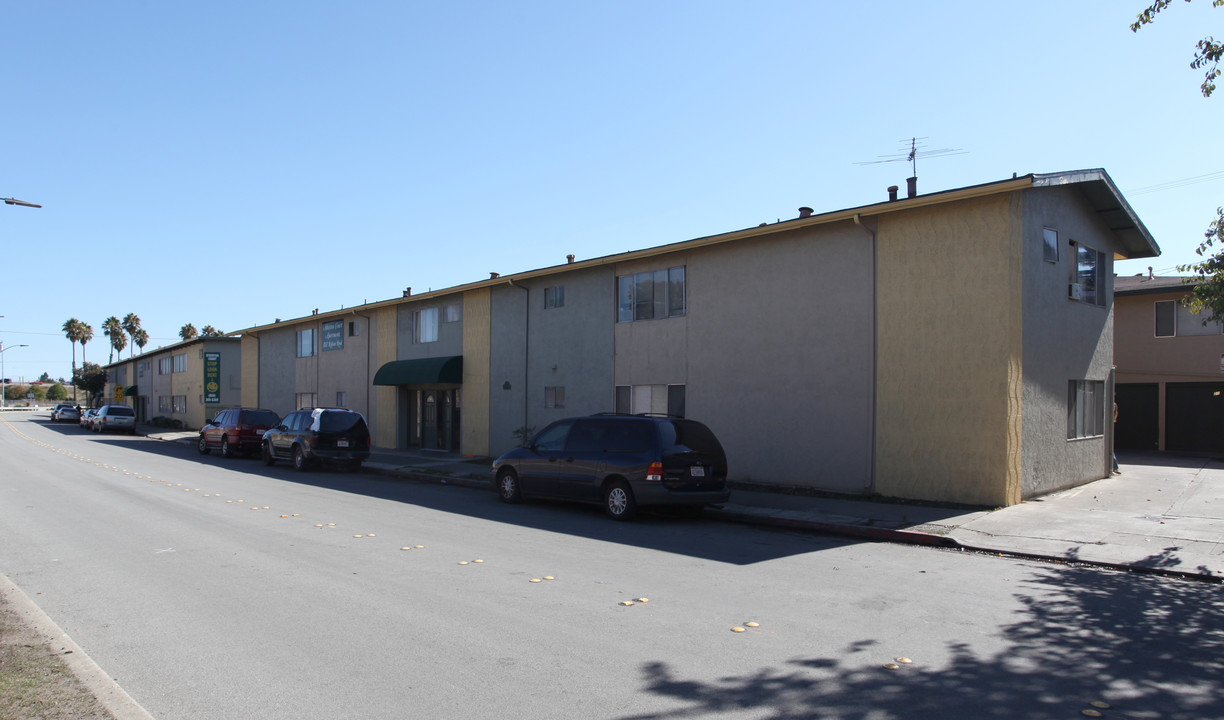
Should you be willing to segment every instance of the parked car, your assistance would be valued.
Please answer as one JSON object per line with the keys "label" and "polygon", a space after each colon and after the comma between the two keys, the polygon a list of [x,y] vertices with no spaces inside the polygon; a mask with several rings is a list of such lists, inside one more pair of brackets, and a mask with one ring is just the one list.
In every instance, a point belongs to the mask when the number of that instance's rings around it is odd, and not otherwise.
{"label": "parked car", "polygon": [[87,429],[92,429],[92,422],[97,413],[98,409],[96,408],[90,408],[84,410],[80,413],[80,417],[78,421],[80,427]]}
{"label": "parked car", "polygon": [[505,453],[493,463],[492,474],[501,501],[514,504],[527,497],[558,499],[602,504],[607,515],[616,520],[632,519],[641,505],[687,505],[699,507],[728,501],[730,492],[727,486],[727,461],[721,444],[705,425],[694,420],[663,416],[610,413],[556,421],[539,432],[524,446]]}
{"label": "parked car", "polygon": [[103,433],[110,431],[124,432],[135,435],[135,412],[130,406],[113,404],[100,407],[91,421],[91,428],[94,432]]}
{"label": "parked car", "polygon": [[317,408],[299,410],[289,413],[277,426],[266,431],[261,446],[261,456],[266,465],[273,465],[277,459],[290,461],[296,470],[303,471],[322,461],[339,463],[351,469],[358,469],[370,453],[370,436],[367,423],[361,414],[350,410],[337,408]]}
{"label": "parked car", "polygon": [[79,421],[80,413],[75,405],[68,403],[59,403],[54,408],[52,412],[51,418],[53,422],[75,421]]}
{"label": "parked car", "polygon": [[202,454],[207,454],[214,448],[218,448],[223,457],[229,458],[238,453],[246,454],[260,449],[266,431],[280,424],[280,419],[277,413],[264,409],[236,407],[223,410],[200,430],[197,445],[198,451]]}

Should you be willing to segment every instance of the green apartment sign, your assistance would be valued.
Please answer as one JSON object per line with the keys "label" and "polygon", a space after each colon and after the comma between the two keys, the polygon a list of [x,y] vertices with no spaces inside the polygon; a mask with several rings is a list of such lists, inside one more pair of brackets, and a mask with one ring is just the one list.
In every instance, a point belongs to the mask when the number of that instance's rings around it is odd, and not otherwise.
{"label": "green apartment sign", "polygon": [[220,352],[204,352],[204,403],[209,404],[220,403]]}
{"label": "green apartment sign", "polygon": [[321,332],[322,337],[321,350],[325,351],[338,350],[343,349],[344,341],[344,321],[341,320],[322,323]]}

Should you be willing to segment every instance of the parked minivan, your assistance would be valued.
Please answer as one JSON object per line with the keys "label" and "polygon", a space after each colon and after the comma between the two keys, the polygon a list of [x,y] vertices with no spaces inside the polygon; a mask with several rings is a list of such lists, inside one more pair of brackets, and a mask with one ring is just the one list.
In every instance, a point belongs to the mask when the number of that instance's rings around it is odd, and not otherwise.
{"label": "parked minivan", "polygon": [[727,486],[727,462],[723,448],[709,428],[695,420],[664,416],[610,413],[556,421],[537,433],[526,445],[503,454],[492,465],[492,476],[501,501],[515,503],[526,497],[550,498],[602,504],[608,516],[619,521],[633,518],[639,506],[660,505],[682,505],[701,506],[726,502],[731,494]]}
{"label": "parked minivan", "polygon": [[135,411],[127,405],[112,404],[101,407],[91,421],[90,427],[94,432],[102,433],[113,430],[135,434]]}

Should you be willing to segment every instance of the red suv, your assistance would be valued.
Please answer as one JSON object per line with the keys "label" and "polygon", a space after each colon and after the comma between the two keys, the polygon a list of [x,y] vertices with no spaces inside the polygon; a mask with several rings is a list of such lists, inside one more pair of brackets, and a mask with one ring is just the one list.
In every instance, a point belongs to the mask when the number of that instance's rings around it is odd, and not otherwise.
{"label": "red suv", "polygon": [[239,407],[223,410],[210,422],[200,429],[197,448],[201,454],[207,454],[214,448],[219,448],[222,456],[229,458],[240,452],[246,454],[259,449],[266,431],[278,425],[280,421],[279,416],[271,410]]}

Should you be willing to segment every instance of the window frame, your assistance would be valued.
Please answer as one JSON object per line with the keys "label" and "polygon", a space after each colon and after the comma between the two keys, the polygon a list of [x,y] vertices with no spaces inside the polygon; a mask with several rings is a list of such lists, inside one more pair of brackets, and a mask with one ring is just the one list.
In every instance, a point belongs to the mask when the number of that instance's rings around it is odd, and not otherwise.
{"label": "window frame", "polygon": [[617,277],[617,323],[664,319],[687,316],[687,290],[686,265],[680,265],[661,269],[640,272]]}
{"label": "window frame", "polygon": [[1067,433],[1067,441],[1101,438],[1105,435],[1105,382],[1101,380],[1083,380],[1068,380]]}
{"label": "window frame", "polygon": [[[412,311],[412,344],[424,344],[437,341],[439,333],[439,307],[432,307]],[[432,321],[426,322],[425,318],[432,317]],[[422,329],[430,332],[423,334]]]}
{"label": "window frame", "polygon": [[[296,331],[296,357],[300,358],[313,357],[318,354],[316,339],[316,329],[312,327]],[[309,348],[304,348],[308,340]]]}

